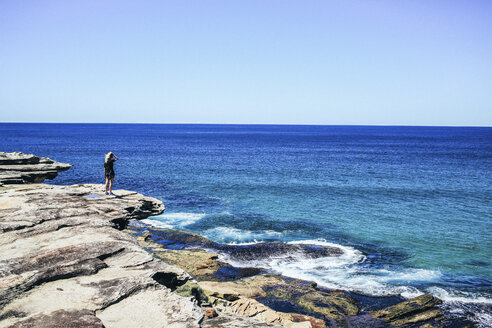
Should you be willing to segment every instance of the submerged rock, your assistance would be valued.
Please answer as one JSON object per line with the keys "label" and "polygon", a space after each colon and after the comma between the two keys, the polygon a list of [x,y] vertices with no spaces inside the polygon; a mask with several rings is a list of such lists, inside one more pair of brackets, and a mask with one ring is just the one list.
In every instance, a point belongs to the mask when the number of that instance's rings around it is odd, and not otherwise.
{"label": "submerged rock", "polygon": [[67,163],[62,163],[54,161],[46,157],[40,157],[30,154],[25,154],[18,152],[7,153],[5,152],[0,152],[0,185],[5,184],[15,184],[40,183],[47,179],[54,179],[60,171],[65,171],[72,167],[72,165]]}
{"label": "submerged rock", "polygon": [[[127,231],[138,236],[147,243],[147,247],[156,252],[157,256],[176,265],[181,265],[183,269],[193,275],[203,279],[224,281],[237,279],[265,272],[260,263],[266,264],[272,259],[287,261],[296,261],[300,259],[313,259],[331,257],[338,257],[344,254],[340,247],[325,246],[301,243],[294,244],[276,241],[258,243],[243,245],[236,245],[216,243],[195,233],[179,230],[131,226]],[[226,263],[231,261],[243,263],[235,267]],[[246,267],[251,262],[255,263],[256,267]],[[176,260],[179,256],[180,260]]]}
{"label": "submerged rock", "polygon": [[[152,230],[152,233],[146,230],[140,230],[140,228],[131,226],[125,231],[135,235],[141,246],[153,252],[159,258],[170,264],[181,268],[197,279],[202,280],[224,281],[231,280],[254,275],[261,272],[262,268],[238,268],[224,262],[220,261],[218,255],[202,249],[186,247],[197,247],[197,245],[220,245],[196,234],[182,231],[167,229]],[[160,238],[164,235],[168,238],[164,240]],[[154,233],[157,232],[157,237]]]}
{"label": "submerged rock", "polygon": [[372,317],[380,319],[393,325],[400,326],[427,321],[442,316],[443,314],[440,309],[434,308],[438,305],[442,304],[441,300],[429,294],[425,294],[415,298],[405,301],[378,311],[371,312]]}

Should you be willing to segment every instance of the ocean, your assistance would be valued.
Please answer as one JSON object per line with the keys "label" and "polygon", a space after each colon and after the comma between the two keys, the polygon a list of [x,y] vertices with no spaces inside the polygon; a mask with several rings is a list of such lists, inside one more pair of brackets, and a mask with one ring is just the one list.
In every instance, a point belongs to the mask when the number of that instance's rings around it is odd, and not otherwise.
{"label": "ocean", "polygon": [[[147,224],[196,232],[216,242],[237,244],[271,241],[336,245],[344,250],[343,257],[312,260],[291,256],[246,262],[231,258],[226,259],[235,266],[258,265],[277,273],[314,281],[323,287],[344,289],[367,295],[380,296],[398,294],[409,298],[427,291],[447,301],[469,307],[475,304],[492,304],[492,128],[468,127],[348,126],[131,124],[56,124],[0,123],[0,151],[20,151],[75,164],[48,184],[104,183],[103,170],[104,155],[111,150],[117,155],[115,188],[134,190],[162,200],[167,208],[164,214],[143,221]],[[492,314],[486,308],[476,312],[483,325],[492,324]]]}

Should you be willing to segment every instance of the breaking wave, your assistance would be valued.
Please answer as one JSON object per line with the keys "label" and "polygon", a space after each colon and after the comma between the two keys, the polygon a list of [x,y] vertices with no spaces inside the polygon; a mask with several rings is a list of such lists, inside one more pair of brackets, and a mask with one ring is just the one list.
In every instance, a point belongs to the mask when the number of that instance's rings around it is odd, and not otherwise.
{"label": "breaking wave", "polygon": [[258,243],[262,241],[275,238],[276,240],[282,236],[282,233],[270,230],[260,232],[256,232],[248,230],[243,230],[235,228],[229,227],[220,226],[212,229],[205,230],[202,235],[217,242],[230,244],[235,245],[244,244],[242,245]]}
{"label": "breaking wave", "polygon": [[177,229],[193,224],[201,219],[207,215],[204,213],[176,212],[178,213],[166,213],[146,219],[140,221],[143,223],[160,228],[174,229],[179,228]]}

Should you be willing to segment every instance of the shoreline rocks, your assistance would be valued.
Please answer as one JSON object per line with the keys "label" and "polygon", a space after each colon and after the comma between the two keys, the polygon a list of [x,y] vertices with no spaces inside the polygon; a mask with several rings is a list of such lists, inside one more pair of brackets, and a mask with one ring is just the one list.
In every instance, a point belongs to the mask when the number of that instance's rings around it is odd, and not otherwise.
{"label": "shoreline rocks", "polygon": [[57,162],[46,157],[40,157],[30,154],[26,154],[19,152],[5,153],[7,152],[0,152],[0,185],[36,183],[42,183],[46,179],[53,179],[57,176],[58,172],[65,171],[71,168],[72,164]]}
{"label": "shoreline rocks", "polygon": [[443,312],[435,307],[442,304],[441,300],[429,294],[425,294],[417,297],[386,308],[378,311],[374,311],[370,314],[372,317],[381,319],[384,321],[396,326],[402,326],[406,324],[411,324],[429,320],[443,316]]}
{"label": "shoreline rocks", "polygon": [[131,220],[161,213],[165,209],[160,201],[137,193],[123,190],[114,190],[115,196],[102,196],[103,185],[86,185],[60,186],[31,184],[0,187],[0,327],[51,327],[56,324],[64,327],[81,323],[90,327],[134,327],[138,326],[161,327],[198,327],[204,313],[193,298],[178,296],[173,290],[193,279],[189,274],[154,257],[139,246],[131,236],[117,229]]}
{"label": "shoreline rocks", "polygon": [[[257,272],[250,271],[249,276],[241,273],[224,277],[222,271],[246,270],[249,268],[235,268],[219,260],[219,256],[209,250],[228,250],[229,245],[222,245],[213,243],[194,233],[176,230],[145,227],[140,225],[132,226],[132,222],[124,231],[135,236],[139,244],[159,258],[188,272],[197,280],[199,289],[194,293],[206,296],[208,301],[219,315],[215,318],[203,320],[205,325],[210,319],[219,327],[242,327],[238,322],[236,326],[218,325],[222,317],[233,315],[245,318],[261,319],[265,324],[278,325],[285,327],[332,327],[425,327],[471,327],[465,318],[459,320],[448,318],[438,306],[443,302],[432,295],[426,294],[410,300],[404,300],[398,297],[386,297],[379,307],[372,304],[366,308],[354,294],[341,290],[330,290],[318,287],[315,283],[268,273],[256,267]],[[239,255],[249,254],[246,249],[240,249]],[[199,247],[205,245],[206,250]],[[332,256],[338,256],[335,251]],[[371,297],[363,296],[366,300]],[[273,251],[277,251],[276,244]]]}

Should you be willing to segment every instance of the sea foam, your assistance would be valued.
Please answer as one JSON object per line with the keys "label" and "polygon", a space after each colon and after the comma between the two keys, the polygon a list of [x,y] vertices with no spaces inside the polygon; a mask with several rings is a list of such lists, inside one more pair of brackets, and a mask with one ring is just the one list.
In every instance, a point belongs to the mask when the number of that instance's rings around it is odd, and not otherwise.
{"label": "sea foam", "polygon": [[378,296],[401,295],[408,298],[418,296],[424,292],[409,285],[417,282],[438,280],[442,274],[438,271],[419,269],[405,269],[401,271],[393,271],[386,269],[375,269],[365,265],[366,257],[362,252],[354,248],[331,243],[321,239],[319,240],[311,240],[291,241],[290,244],[298,244],[315,245],[327,247],[335,247],[340,249],[344,252],[339,256],[332,256],[317,258],[308,258],[302,253],[293,253],[251,261],[240,261],[225,254],[219,254],[221,260],[239,267],[262,267],[276,273],[300,279],[313,281],[323,287],[335,289],[343,289],[367,295]]}
{"label": "sea foam", "polygon": [[166,228],[170,229],[181,228],[192,224],[198,221],[203,218],[207,214],[203,213],[178,212],[176,213],[166,213],[156,216],[151,217],[147,219],[141,220],[143,223],[160,228]]}
{"label": "sea foam", "polygon": [[234,245],[244,245],[257,243],[265,240],[272,239],[277,239],[281,237],[282,233],[270,230],[261,231],[261,232],[240,229],[229,227],[220,226],[218,227],[206,230],[201,234],[208,238],[212,239],[217,242],[226,243]]}

